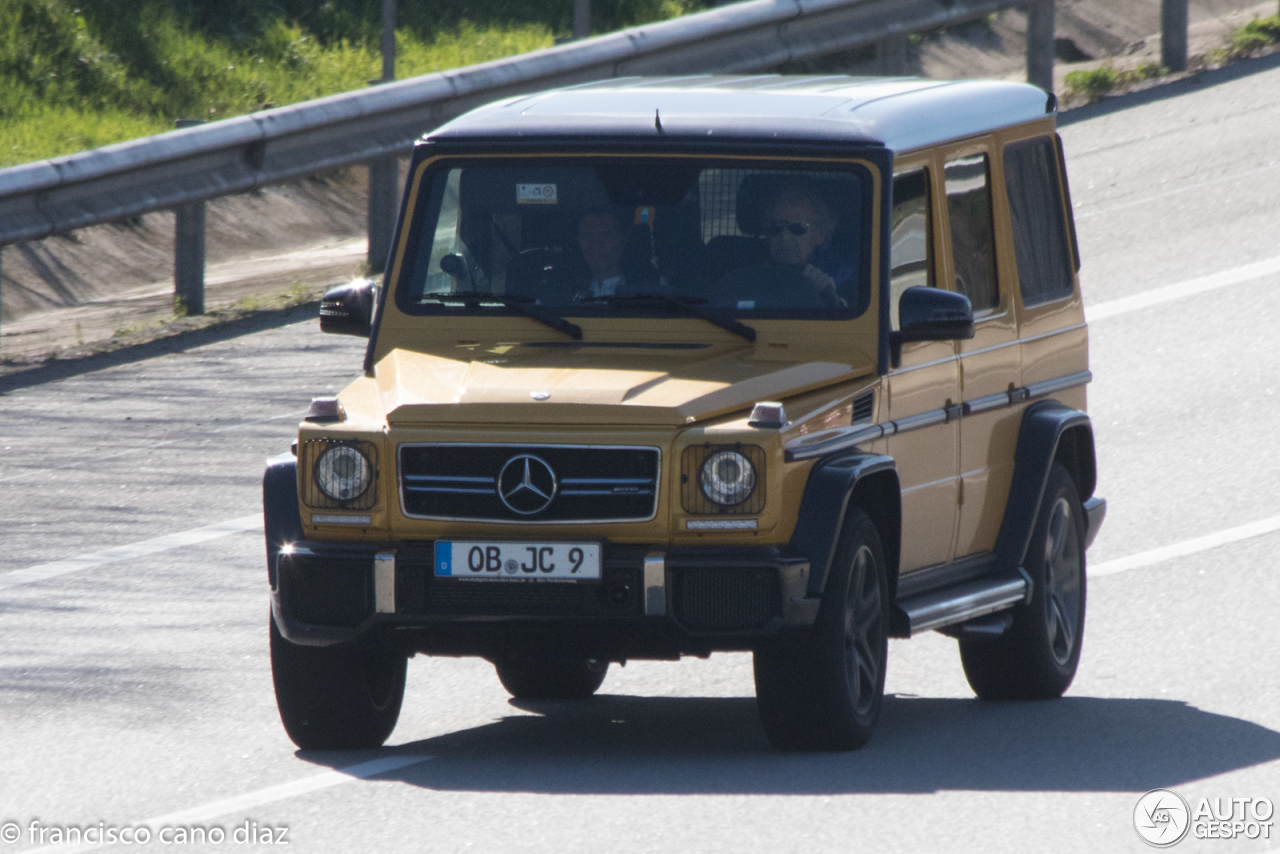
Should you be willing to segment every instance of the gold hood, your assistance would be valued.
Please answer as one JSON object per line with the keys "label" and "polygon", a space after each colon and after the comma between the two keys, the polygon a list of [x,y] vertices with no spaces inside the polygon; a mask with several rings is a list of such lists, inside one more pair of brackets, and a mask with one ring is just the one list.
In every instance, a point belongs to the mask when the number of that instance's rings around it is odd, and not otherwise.
{"label": "gold hood", "polygon": [[437,423],[683,425],[744,409],[761,400],[775,400],[863,376],[873,371],[870,360],[843,363],[806,359],[799,353],[763,352],[758,347],[735,345],[586,345],[555,347],[523,345],[459,348],[446,353],[393,350],[375,365],[377,390],[389,425],[413,425]]}

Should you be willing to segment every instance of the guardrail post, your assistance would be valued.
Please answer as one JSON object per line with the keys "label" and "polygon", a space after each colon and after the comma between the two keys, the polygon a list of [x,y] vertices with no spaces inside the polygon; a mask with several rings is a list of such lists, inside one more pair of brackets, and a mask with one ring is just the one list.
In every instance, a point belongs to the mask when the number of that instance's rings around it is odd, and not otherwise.
{"label": "guardrail post", "polygon": [[[205,313],[205,297],[204,288],[206,213],[204,201],[194,201],[175,207],[175,270],[174,274],[175,286],[174,306],[176,314],[199,315]],[[178,119],[176,125],[178,129],[196,126],[205,123],[200,120]]]}
{"label": "guardrail post", "polygon": [[590,34],[591,0],[574,0],[573,39],[586,39]]}
{"label": "guardrail post", "polygon": [[903,76],[908,73],[907,64],[907,34],[896,34],[881,40],[876,47],[877,57],[880,74],[886,76]]}
{"label": "guardrail post", "polygon": [[1054,0],[1039,0],[1026,7],[1027,17],[1027,39],[1026,52],[1027,82],[1037,86],[1051,94],[1054,89],[1054,46],[1055,8]]}
{"label": "guardrail post", "polygon": [[382,273],[390,251],[395,224],[399,173],[398,162],[395,157],[377,159],[369,163],[368,253],[367,262],[370,274]]}
{"label": "guardrail post", "polygon": [[[390,250],[397,211],[399,167],[395,156],[378,159],[369,163],[369,185],[367,231],[368,241],[367,264],[371,275],[383,272]],[[397,0],[382,0],[382,32],[381,36],[382,76],[380,80],[370,82],[374,85],[393,81],[395,77],[395,24]]]}
{"label": "guardrail post", "polygon": [[1162,0],[1161,6],[1162,62],[1170,71],[1185,71],[1187,67],[1188,53],[1188,0]]}

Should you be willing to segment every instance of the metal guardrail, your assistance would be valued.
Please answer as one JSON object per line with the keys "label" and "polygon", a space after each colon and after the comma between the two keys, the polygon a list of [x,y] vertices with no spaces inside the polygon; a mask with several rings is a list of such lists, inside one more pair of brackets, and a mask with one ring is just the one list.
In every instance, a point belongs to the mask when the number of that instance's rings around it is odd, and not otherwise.
{"label": "metal guardrail", "polygon": [[1018,4],[1012,0],[752,0],[656,24],[639,27],[489,63],[424,76],[152,136],[76,154],[0,170],[0,244],[33,239],[186,203],[239,192],[317,172],[406,152],[423,133],[472,108],[506,96],[618,76],[710,72],[749,72],[878,42],[889,37],[971,19]]}

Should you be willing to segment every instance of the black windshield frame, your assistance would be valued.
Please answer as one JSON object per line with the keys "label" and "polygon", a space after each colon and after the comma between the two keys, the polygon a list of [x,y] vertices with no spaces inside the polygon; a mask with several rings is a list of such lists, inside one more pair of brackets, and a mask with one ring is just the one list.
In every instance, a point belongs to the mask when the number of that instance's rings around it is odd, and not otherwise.
{"label": "black windshield frame", "polygon": [[[844,308],[750,308],[716,307],[727,318],[749,322],[774,319],[843,322],[862,317],[871,301],[872,288],[879,286],[871,280],[874,223],[879,212],[873,208],[875,177],[872,169],[856,161],[858,152],[843,152],[826,156],[777,154],[745,157],[738,152],[659,155],[663,167],[704,169],[719,168],[746,170],[792,171],[798,173],[851,172],[860,185],[860,198],[855,201],[860,224],[852,238],[859,243],[849,247],[856,255],[854,284],[849,290],[857,296]],[[424,229],[435,229],[443,205],[446,177],[450,170],[491,167],[593,167],[601,165],[653,164],[657,158],[650,152],[536,154],[512,152],[506,156],[446,155],[428,161],[417,184],[415,209],[408,218],[408,233],[398,240],[404,247],[393,270],[399,274],[393,290],[398,311],[411,316],[454,316],[458,309],[435,301],[421,301],[413,280],[424,243]],[[578,318],[669,317],[675,312],[660,303],[642,304],[584,302],[570,306],[545,306],[559,316]],[[485,309],[486,316],[511,316],[517,312],[495,306]],[[416,157],[414,173],[423,166]],[[411,172],[410,189],[416,181]]]}

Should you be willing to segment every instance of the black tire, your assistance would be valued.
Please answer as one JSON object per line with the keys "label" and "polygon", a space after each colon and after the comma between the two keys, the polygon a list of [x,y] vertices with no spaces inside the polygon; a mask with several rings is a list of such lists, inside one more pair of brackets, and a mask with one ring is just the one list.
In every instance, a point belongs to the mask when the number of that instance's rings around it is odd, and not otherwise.
{"label": "black tire", "polygon": [[1012,626],[997,640],[960,641],[960,654],[966,678],[978,697],[987,700],[1027,700],[1059,698],[1067,690],[1077,670],[1083,637],[1086,597],[1084,514],[1073,480],[1065,468],[1055,463],[1049,475],[1024,567],[1034,583],[1031,602],[1014,610]]}
{"label": "black tire", "polygon": [[270,645],[273,680],[279,713],[287,734],[298,747],[305,750],[374,748],[383,745],[395,727],[403,700],[407,660],[404,655],[386,646],[362,646],[347,644],[324,647],[311,647],[294,644],[283,637],[271,618]]}
{"label": "black tire", "polygon": [[753,656],[759,716],[770,743],[780,750],[841,751],[859,749],[869,741],[877,724],[883,700],[889,616],[889,600],[887,570],[877,529],[864,511],[854,509],[847,518],[816,622],[804,641],[776,642],[758,649]]}
{"label": "black tire", "polygon": [[609,662],[591,659],[573,660],[513,660],[495,664],[495,668],[501,684],[515,699],[584,699],[593,696],[602,684],[607,674]]}

